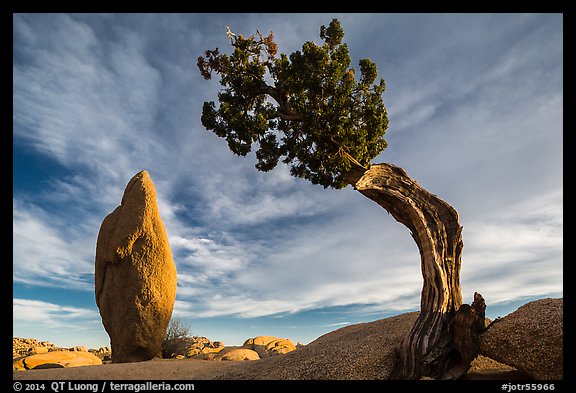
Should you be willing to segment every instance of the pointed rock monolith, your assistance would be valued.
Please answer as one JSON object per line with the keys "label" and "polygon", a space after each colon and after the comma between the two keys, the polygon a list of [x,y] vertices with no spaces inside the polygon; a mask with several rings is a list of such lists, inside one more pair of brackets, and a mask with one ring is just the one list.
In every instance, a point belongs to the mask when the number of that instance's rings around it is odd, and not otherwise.
{"label": "pointed rock monolith", "polygon": [[159,213],[154,185],[147,171],[141,171],[130,180],[124,192],[120,206],[107,216],[102,223],[97,240],[95,264],[95,296],[103,324],[111,339],[112,362],[117,363],[145,361],[161,355],[161,347],[172,313],[176,293],[177,275],[165,227]]}

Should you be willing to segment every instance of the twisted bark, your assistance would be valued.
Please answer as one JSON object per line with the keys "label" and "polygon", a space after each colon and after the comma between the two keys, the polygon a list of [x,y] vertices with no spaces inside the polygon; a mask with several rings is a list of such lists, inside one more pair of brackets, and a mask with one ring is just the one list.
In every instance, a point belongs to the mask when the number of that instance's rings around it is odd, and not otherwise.
{"label": "twisted bark", "polygon": [[359,168],[348,175],[347,180],[361,193],[386,209],[395,219],[409,228],[420,252],[423,281],[421,300],[421,313],[409,333],[396,349],[396,362],[391,375],[391,379],[418,379],[424,375],[439,379],[451,379],[460,377],[467,371],[468,365],[452,342],[451,322],[462,303],[460,283],[460,270],[463,245],[458,215],[455,209],[441,199],[425,190],[416,182],[410,178],[402,168],[387,163],[374,165],[363,173]]}

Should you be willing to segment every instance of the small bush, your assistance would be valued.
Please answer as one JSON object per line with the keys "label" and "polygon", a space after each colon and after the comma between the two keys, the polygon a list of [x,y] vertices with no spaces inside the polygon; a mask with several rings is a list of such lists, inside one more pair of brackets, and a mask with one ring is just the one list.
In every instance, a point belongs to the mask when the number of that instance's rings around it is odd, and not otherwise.
{"label": "small bush", "polygon": [[177,316],[171,320],[165,337],[162,344],[162,354],[163,358],[171,358],[178,354],[182,354],[193,341],[193,339],[190,335],[190,328],[183,323]]}

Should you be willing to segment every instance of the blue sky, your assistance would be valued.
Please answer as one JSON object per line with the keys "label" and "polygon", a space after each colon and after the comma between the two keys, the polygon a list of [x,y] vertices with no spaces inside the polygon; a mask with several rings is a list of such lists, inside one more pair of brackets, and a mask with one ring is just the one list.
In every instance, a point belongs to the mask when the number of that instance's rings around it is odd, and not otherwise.
{"label": "blue sky", "polygon": [[322,14],[14,14],[13,28],[13,335],[48,340],[61,346],[82,345],[96,347],[110,344],[93,298],[95,241],[103,218],[119,204],[127,181],[140,170],[148,170],[156,187],[160,212],[165,223],[178,271],[178,287],[174,314],[191,327],[191,332],[232,346],[257,335],[275,335],[306,343],[327,332],[352,323],[367,322],[418,308],[422,283],[419,254],[408,230],[373,202],[352,189],[327,190],[291,176],[283,165],[266,174],[256,171],[254,153],[244,158],[230,154],[225,141],[203,128],[199,120],[203,101],[215,100],[220,84],[201,79],[195,60],[206,49],[228,50],[224,24],[245,35],[274,31],[280,52],[292,53],[306,41],[319,41],[319,27],[336,17],[341,21],[354,66],[360,58],[371,57],[388,86],[383,98],[389,114],[388,148],[373,161],[396,163],[425,188],[450,203],[459,212],[464,242],[461,277],[464,301],[470,303],[475,290],[485,295],[488,316],[505,315],[531,299],[563,296],[563,18],[562,14]]}

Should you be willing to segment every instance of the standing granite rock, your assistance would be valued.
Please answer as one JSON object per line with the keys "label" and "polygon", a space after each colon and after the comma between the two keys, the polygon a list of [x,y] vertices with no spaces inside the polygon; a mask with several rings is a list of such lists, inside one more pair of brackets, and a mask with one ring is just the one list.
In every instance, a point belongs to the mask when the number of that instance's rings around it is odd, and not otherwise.
{"label": "standing granite rock", "polygon": [[111,339],[112,362],[117,363],[144,361],[160,355],[161,347],[171,316],[176,294],[177,274],[165,228],[158,211],[155,188],[147,172],[142,170],[130,180],[126,188],[120,205],[104,219],[98,234],[95,263],[95,294],[103,324]]}

